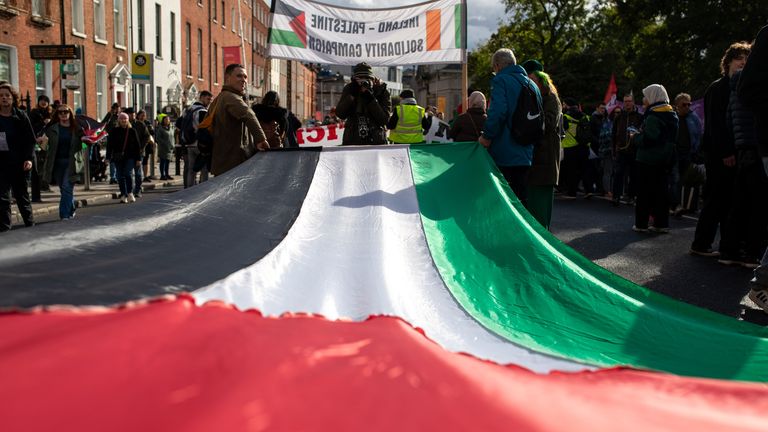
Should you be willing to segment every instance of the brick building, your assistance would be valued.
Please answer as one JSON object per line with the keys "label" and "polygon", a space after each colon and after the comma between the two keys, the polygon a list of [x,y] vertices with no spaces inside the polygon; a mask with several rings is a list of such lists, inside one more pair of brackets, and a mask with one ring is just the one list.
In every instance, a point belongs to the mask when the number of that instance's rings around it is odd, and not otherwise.
{"label": "brick building", "polygon": [[[108,109],[112,101],[124,102],[128,100],[130,77],[128,61],[126,5],[125,0],[0,0],[0,76],[0,80],[7,80],[20,89],[23,98],[28,92],[34,106],[37,95],[46,94],[53,100],[59,99],[93,117],[101,117]],[[82,45],[81,71],[76,75],[61,76],[61,60],[31,59],[29,45]],[[62,89],[62,78],[76,80],[80,87],[72,90]],[[67,60],[70,64],[80,62]]]}

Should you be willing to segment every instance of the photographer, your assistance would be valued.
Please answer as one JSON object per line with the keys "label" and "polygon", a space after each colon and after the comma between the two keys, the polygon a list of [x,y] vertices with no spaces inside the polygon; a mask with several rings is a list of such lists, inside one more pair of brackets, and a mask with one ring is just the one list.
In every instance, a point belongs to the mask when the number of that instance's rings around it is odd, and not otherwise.
{"label": "photographer", "polygon": [[353,69],[352,82],[346,85],[343,90],[342,95],[336,107],[336,113],[339,118],[346,121],[343,138],[342,145],[376,145],[387,144],[386,126],[391,110],[391,98],[385,84],[373,75],[371,66],[365,63],[359,63]]}

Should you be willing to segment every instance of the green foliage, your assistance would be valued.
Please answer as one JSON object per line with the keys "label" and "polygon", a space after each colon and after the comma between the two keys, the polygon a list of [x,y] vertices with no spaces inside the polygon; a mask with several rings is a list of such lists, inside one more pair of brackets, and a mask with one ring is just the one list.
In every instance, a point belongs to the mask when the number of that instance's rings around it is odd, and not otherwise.
{"label": "green foliage", "polygon": [[568,0],[541,1],[531,0],[505,0],[509,17],[488,40],[469,55],[469,68],[472,86],[482,91],[489,91],[491,75],[490,59],[495,50],[502,47],[512,48],[520,62],[530,58],[540,59],[558,87],[561,95],[574,97],[586,105],[593,106],[602,99],[611,75],[615,74],[620,95],[632,91],[639,98],[642,88],[652,83],[663,83],[671,97],[684,90],[696,98],[701,97],[709,84],[719,77],[720,60],[726,48],[735,41],[751,41],[761,27],[768,23],[768,0],[674,0],[608,0],[596,1]]}

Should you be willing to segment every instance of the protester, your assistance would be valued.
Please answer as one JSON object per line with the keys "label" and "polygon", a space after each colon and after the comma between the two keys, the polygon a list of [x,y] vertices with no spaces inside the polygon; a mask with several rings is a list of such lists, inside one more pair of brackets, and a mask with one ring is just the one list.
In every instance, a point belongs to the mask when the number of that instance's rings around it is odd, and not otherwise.
{"label": "protester", "polygon": [[139,139],[141,156],[138,160],[139,164],[134,169],[134,183],[132,192],[135,199],[141,197],[143,180],[143,172],[141,163],[145,152],[145,149],[149,142],[149,130],[148,132],[145,122],[137,120],[134,108],[128,106],[124,111],[129,117],[129,121],[132,127]]}
{"label": "protester", "polygon": [[[584,178],[585,169],[588,163],[591,137],[589,126],[589,116],[582,112],[578,102],[572,97],[563,98],[563,120],[565,135],[562,141],[563,155],[561,166],[560,189],[565,192],[564,198],[577,198],[579,182]],[[584,181],[584,192],[592,196],[592,185]]]}
{"label": "protester", "polygon": [[[102,120],[101,123],[105,125],[105,130],[109,133],[115,127],[117,127],[118,117],[120,111],[120,106],[118,102],[113,103],[109,112],[105,116]],[[110,163],[109,166],[110,180],[109,184],[117,184],[116,169],[114,163]]]}
{"label": "protester", "polygon": [[487,116],[486,112],[487,102],[484,93],[475,91],[470,94],[468,101],[468,107],[467,111],[459,115],[454,122],[449,131],[449,137],[456,142],[468,142],[477,141],[484,127]]}
{"label": "protester", "polygon": [[269,91],[264,96],[261,102],[252,106],[252,108],[259,122],[269,144],[270,148],[282,148],[284,145],[286,133],[288,126],[288,110],[280,106],[280,102],[278,93],[274,91]]}
{"label": "protester", "polygon": [[[53,117],[49,98],[45,95],[39,95],[37,102],[37,106],[31,110],[29,117],[36,135],[41,136],[44,132],[45,127],[49,124]],[[40,170],[44,165],[47,152],[36,145],[35,148],[35,157],[33,160],[33,166],[31,173],[32,202],[41,202],[41,190],[50,191],[49,186],[41,178]]]}
{"label": "protester", "polygon": [[[669,102],[669,98],[665,88],[659,84],[653,84],[643,89],[645,113],[641,133],[630,133],[630,139],[637,150],[636,159],[637,202],[635,208],[635,223],[633,230],[639,232],[648,232],[669,233],[669,222],[667,180],[668,171],[673,168],[675,142],[678,130],[678,118]],[[653,225],[649,226],[649,219],[653,215]]]}
{"label": "protester", "polygon": [[[743,69],[738,86],[738,95],[746,106],[752,109],[755,119],[756,126],[757,148],[763,163],[764,172],[768,176],[768,26],[764,26],[758,33],[747,61]],[[751,280],[749,298],[768,313],[768,247],[763,256],[759,267],[755,270],[753,279]]]}
{"label": "protester", "polygon": [[585,189],[585,198],[590,198],[595,194],[601,196],[605,195],[606,190],[611,190],[603,188],[603,172],[601,160],[599,155],[601,142],[601,132],[609,122],[606,104],[600,102],[589,118],[590,133],[591,135],[588,147],[588,157],[584,167],[584,172],[582,177],[582,181]]}
{"label": "protester", "polygon": [[296,117],[294,113],[288,110],[287,115],[287,122],[284,145],[285,148],[298,148],[299,146],[297,136],[297,132],[302,126],[301,121]]}
{"label": "protester", "polygon": [[399,94],[400,102],[398,106],[394,107],[392,115],[387,123],[387,127],[390,131],[389,139],[394,143],[399,144],[407,144],[424,142],[424,135],[423,130],[429,128],[426,122],[425,109],[418,105],[412,90],[406,89]]}
{"label": "protester", "polygon": [[634,201],[635,192],[632,177],[635,160],[635,150],[630,139],[630,132],[639,130],[644,118],[637,111],[633,94],[629,93],[623,96],[623,108],[621,114],[617,116],[613,124],[612,136],[614,161],[612,199],[612,206],[618,206],[622,197],[626,194],[626,202],[630,204]]}
{"label": "protester", "polygon": [[84,132],[75,119],[71,109],[68,105],[62,104],[57,109],[56,113],[58,121],[46,129],[44,141],[47,145],[48,154],[43,171],[44,180],[50,184],[52,179],[58,185],[60,192],[59,218],[63,220],[74,218],[76,210],[76,206],[74,198],[74,185],[79,179],[76,156],[81,150]]}
{"label": "protester", "polygon": [[34,220],[28,188],[29,173],[32,168],[36,138],[30,120],[24,112],[16,107],[18,103],[18,92],[9,83],[4,82],[0,84],[0,232],[11,230],[11,191],[14,196],[25,226],[34,226]]}
{"label": "protester", "polygon": [[721,61],[721,77],[709,86],[704,96],[705,116],[705,128],[701,148],[704,154],[706,167],[705,200],[697,225],[693,242],[689,250],[691,254],[702,256],[717,256],[721,254],[712,248],[719,226],[721,240],[729,234],[722,224],[726,219],[732,204],[732,196],[736,171],[736,160],[733,136],[726,123],[726,115],[730,97],[730,78],[739,70],[743,68],[750,51],[750,45],[744,41],[730,44]]}
{"label": "protester", "polygon": [[210,128],[213,139],[213,146],[211,158],[211,174],[220,175],[239,165],[254,155],[256,151],[266,151],[269,147],[266,138],[257,118],[244,100],[247,81],[248,76],[244,66],[237,64],[230,64],[225,68],[224,85],[221,92],[211,104],[210,112],[198,127]]}
{"label": "protester", "polygon": [[145,128],[147,136],[147,140],[143,150],[142,165],[142,182],[150,183],[154,179],[149,174],[149,163],[155,151],[155,143],[154,139],[155,131],[144,110],[140,110],[136,115],[136,122],[142,122]]}
{"label": "protester", "polygon": [[164,114],[160,114],[159,117],[160,121],[158,126],[155,130],[155,134],[157,147],[157,152],[159,161],[160,179],[163,180],[171,180],[174,178],[169,175],[170,162],[174,152],[174,132],[171,126],[170,117]]}
{"label": "protester", "polygon": [[344,87],[339,101],[336,106],[336,112],[339,118],[346,122],[342,141],[342,145],[380,145],[387,144],[386,127],[391,111],[391,99],[390,94],[385,83],[373,75],[371,66],[366,63],[360,63],[353,67],[352,81]]}
{"label": "protester", "polygon": [[[674,106],[679,118],[679,130],[676,142],[676,165],[672,171],[670,181],[670,209],[676,217],[680,217],[684,212],[697,208],[698,195],[697,188],[686,188],[681,181],[692,168],[693,156],[699,149],[701,136],[703,131],[701,121],[697,114],[690,109],[691,103],[691,96],[686,93],[680,93],[675,97]],[[683,195],[683,188],[689,189],[689,193]]]}
{"label": "protester", "polygon": [[531,86],[541,104],[541,96],[537,86],[528,78],[524,69],[516,63],[516,59],[511,49],[501,48],[492,55],[492,69],[496,74],[492,80],[491,104],[488,110],[488,116],[482,133],[478,140],[480,144],[487,148],[491,156],[513,191],[523,205],[527,203],[527,193],[526,178],[532,162],[534,142],[526,143],[518,142],[512,133],[510,125],[523,85]]}
{"label": "protester", "polygon": [[531,70],[528,76],[539,88],[542,98],[545,121],[545,132],[542,141],[534,147],[532,166],[527,178],[528,198],[528,209],[532,216],[547,229],[550,230],[554,195],[554,189],[558,181],[560,166],[562,108],[556,88],[550,76],[541,70]]}
{"label": "protester", "polygon": [[142,155],[141,144],[141,140],[137,131],[133,128],[128,114],[124,112],[118,115],[118,124],[108,136],[107,153],[106,157],[110,162],[114,162],[117,169],[117,177],[120,193],[120,203],[133,203],[136,199],[134,194],[132,174],[136,172],[136,168],[140,168]]}
{"label": "protester", "polygon": [[602,183],[603,189],[609,199],[613,200],[613,184],[614,164],[613,141],[613,125],[617,118],[622,112],[621,107],[615,106],[601,126],[597,140],[598,144],[598,155],[601,161]]}
{"label": "protester", "polygon": [[208,90],[204,90],[198,95],[198,100],[188,107],[184,114],[180,119],[178,130],[179,141],[181,149],[180,150],[184,157],[184,187],[187,188],[198,184],[197,172],[199,172],[199,182],[207,181],[209,176],[209,164],[201,164],[199,171],[192,169],[197,165],[197,160],[200,156],[200,152],[195,135],[199,124],[203,121],[207,114],[213,96]]}

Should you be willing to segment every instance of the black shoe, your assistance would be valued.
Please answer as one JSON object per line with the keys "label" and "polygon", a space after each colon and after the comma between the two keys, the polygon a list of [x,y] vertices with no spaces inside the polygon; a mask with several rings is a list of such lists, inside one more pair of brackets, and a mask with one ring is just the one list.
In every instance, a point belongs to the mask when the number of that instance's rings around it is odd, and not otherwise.
{"label": "black shoe", "polygon": [[150,183],[153,181],[149,178],[144,178],[143,177],[142,182],[148,183]]}
{"label": "black shoe", "polygon": [[117,180],[113,179],[112,178],[109,182],[109,184],[117,184]]}
{"label": "black shoe", "polygon": [[35,222],[33,221],[24,221],[25,228],[26,227],[31,227],[35,226]]}

